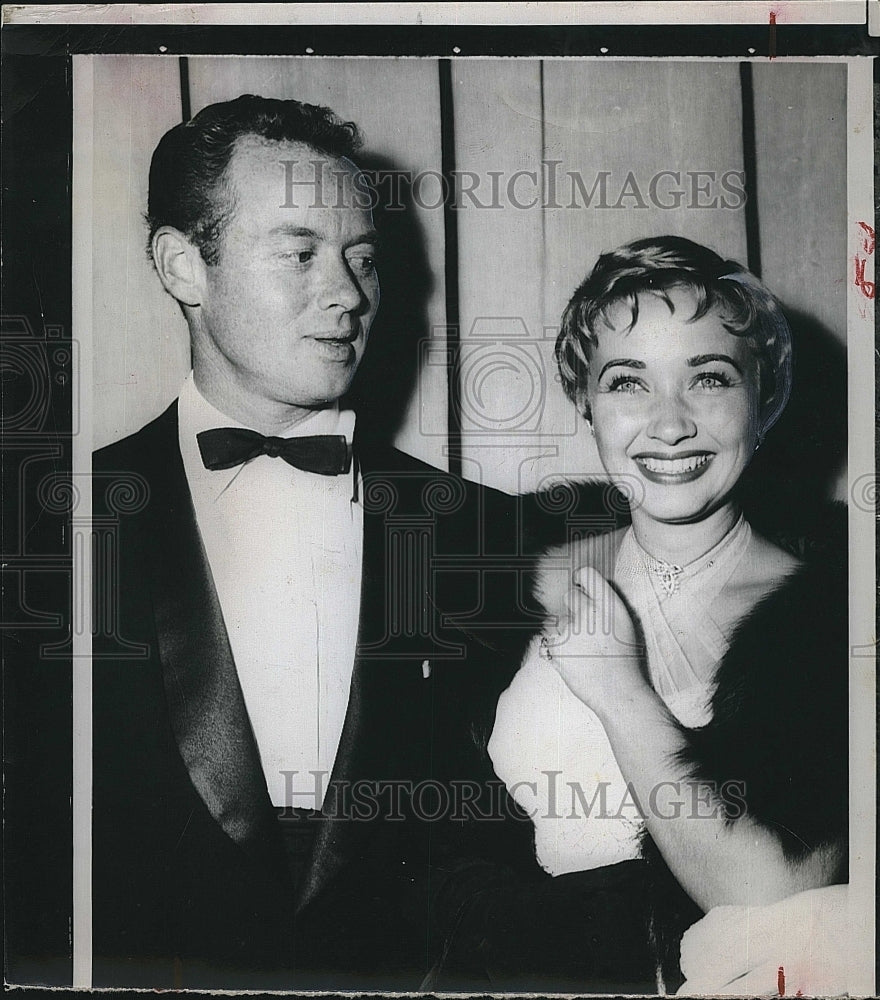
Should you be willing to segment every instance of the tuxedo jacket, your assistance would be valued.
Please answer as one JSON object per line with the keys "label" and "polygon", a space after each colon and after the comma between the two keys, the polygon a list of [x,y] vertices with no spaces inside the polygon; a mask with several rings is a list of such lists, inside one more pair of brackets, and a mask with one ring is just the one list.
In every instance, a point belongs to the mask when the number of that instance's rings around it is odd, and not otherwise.
{"label": "tuxedo jacket", "polygon": [[364,511],[362,590],[358,642],[348,710],[321,818],[317,824],[298,878],[291,875],[276,814],[270,803],[211,574],[199,534],[180,453],[176,403],[141,431],[96,453],[93,465],[94,591],[93,984],[170,987],[381,989],[415,988],[432,962],[430,886],[456,841],[448,784],[481,777],[480,753],[469,757],[475,720],[491,729],[490,714],[538,620],[521,602],[531,564],[519,508],[514,499],[474,486],[356,434]]}

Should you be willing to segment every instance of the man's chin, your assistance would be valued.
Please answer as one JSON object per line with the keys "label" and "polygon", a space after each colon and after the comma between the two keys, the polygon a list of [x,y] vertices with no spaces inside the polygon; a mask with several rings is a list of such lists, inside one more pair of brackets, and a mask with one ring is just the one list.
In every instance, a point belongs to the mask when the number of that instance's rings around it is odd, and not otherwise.
{"label": "man's chin", "polygon": [[318,411],[333,407],[349,392],[353,379],[348,379],[340,380],[336,383],[322,386],[320,391],[315,392],[314,386],[308,394],[289,394],[285,400],[289,405]]}

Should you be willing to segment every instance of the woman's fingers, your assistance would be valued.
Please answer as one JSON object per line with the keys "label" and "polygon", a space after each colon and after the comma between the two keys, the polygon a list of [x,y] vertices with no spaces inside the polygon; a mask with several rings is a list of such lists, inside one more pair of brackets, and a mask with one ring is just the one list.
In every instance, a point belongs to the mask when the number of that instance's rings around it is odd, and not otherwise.
{"label": "woman's fingers", "polygon": [[743,906],[728,906],[714,908],[685,932],[680,945],[680,967],[688,982],[694,984],[695,992],[711,993],[749,970],[749,961],[761,960],[765,956],[752,954],[749,946],[750,908]]}
{"label": "woman's fingers", "polygon": [[767,997],[778,996],[777,985],[777,969],[771,963],[755,969],[750,973],[732,981],[726,982],[709,978],[687,979],[675,995],[685,997],[698,996],[736,996]]}
{"label": "woman's fingers", "polygon": [[577,569],[572,576],[572,583],[565,597],[567,607],[570,612],[589,610],[594,613],[604,607],[614,597],[613,592],[607,582],[601,574],[591,566],[584,566]]}
{"label": "woman's fingers", "polygon": [[584,655],[587,651],[583,644],[592,645],[592,640],[596,635],[601,607],[582,590],[575,586],[571,590],[567,598],[568,614],[564,622],[559,645],[566,648],[570,655]]}
{"label": "woman's fingers", "polygon": [[569,593],[569,607],[573,620],[577,621],[578,613],[589,634],[594,634],[597,628],[607,635],[617,634],[628,641],[631,629],[631,620],[627,610],[612,586],[600,572],[591,566],[582,566],[573,575],[573,585]]}
{"label": "woman's fingers", "polygon": [[613,599],[615,595],[607,580],[592,566],[586,565],[577,569],[573,575],[573,581],[576,587],[586,594],[590,600],[606,602]]}
{"label": "woman's fingers", "polygon": [[718,991],[718,995],[725,995],[758,997],[763,996],[772,997],[785,995],[790,989],[792,994],[799,992],[791,982],[786,983],[785,969],[771,960],[756,967],[746,974],[722,986]]}

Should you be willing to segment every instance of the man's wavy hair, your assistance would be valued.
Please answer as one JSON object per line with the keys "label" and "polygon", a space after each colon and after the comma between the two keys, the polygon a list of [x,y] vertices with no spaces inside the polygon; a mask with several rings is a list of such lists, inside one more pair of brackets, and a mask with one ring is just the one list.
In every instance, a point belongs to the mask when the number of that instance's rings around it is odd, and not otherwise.
{"label": "man's wavy hair", "polygon": [[206,264],[218,263],[222,231],[234,211],[234,194],[227,180],[227,169],[237,142],[244,137],[255,136],[270,142],[300,142],[320,153],[334,157],[352,157],[362,145],[360,133],[355,123],[343,121],[330,109],[293,100],[270,99],[252,95],[242,95],[236,99],[207,106],[191,119],[174,127],[164,135],[154,151],[151,163],[146,221],[149,230],[148,253],[152,259],[152,241],[157,230],[164,225],[175,227],[198,247]]}
{"label": "man's wavy hair", "polygon": [[603,325],[610,330],[609,311],[622,303],[631,311],[630,329],[638,322],[639,295],[652,294],[661,297],[673,312],[674,308],[668,293],[674,288],[687,288],[695,296],[696,308],[689,320],[694,321],[716,310],[729,333],[745,338],[758,362],[761,408],[761,438],[780,416],[790,394],[792,363],[791,333],[778,301],[753,274],[734,261],[723,259],[708,248],[681,237],[665,236],[638,240],[601,255],[591,273],[576,290],[564,312],[554,351],[564,390],[586,420],[591,420],[587,391],[592,353]]}

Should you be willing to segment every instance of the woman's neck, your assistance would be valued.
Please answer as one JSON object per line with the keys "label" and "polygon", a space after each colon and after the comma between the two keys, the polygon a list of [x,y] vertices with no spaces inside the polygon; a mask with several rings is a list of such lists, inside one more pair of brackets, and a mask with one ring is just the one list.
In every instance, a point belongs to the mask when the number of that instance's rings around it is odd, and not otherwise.
{"label": "woman's neck", "polygon": [[699,522],[682,524],[659,522],[643,514],[638,509],[632,511],[632,522],[635,538],[644,551],[658,560],[684,566],[708,552],[730,532],[739,520],[741,510],[734,504],[727,504]]}

